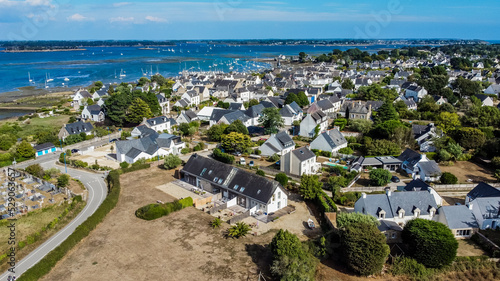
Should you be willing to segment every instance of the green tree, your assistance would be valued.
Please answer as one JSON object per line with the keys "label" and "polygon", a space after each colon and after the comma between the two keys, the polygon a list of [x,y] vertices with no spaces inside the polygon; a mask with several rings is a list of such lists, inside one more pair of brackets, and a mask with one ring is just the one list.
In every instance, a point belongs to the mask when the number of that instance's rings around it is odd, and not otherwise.
{"label": "green tree", "polygon": [[61,188],[68,186],[70,177],[66,174],[61,174],[57,179],[57,185],[60,189]]}
{"label": "green tree", "polygon": [[273,238],[270,244],[271,253],[273,254],[273,262],[271,267],[271,271],[279,280],[288,281],[306,281],[313,280],[316,267],[317,260],[311,255],[300,241],[297,236],[291,233],[287,230],[282,230],[281,228]]}
{"label": "green tree", "polygon": [[362,276],[366,276],[379,273],[381,271],[390,252],[389,247],[386,243],[386,236],[380,232],[375,224],[371,223],[366,223],[358,222],[356,223],[348,224],[342,232],[341,246],[343,250],[344,258],[348,266],[354,271]]}
{"label": "green tree", "polygon": [[428,267],[435,268],[439,268],[451,264],[455,258],[457,253],[458,243],[451,231],[446,225],[435,221],[417,218],[409,221],[405,226],[402,233],[403,242],[408,245],[408,255],[412,257],[418,262]]}
{"label": "green tree", "polygon": [[33,164],[26,167],[25,171],[30,174],[36,177],[41,178],[43,177],[45,173],[43,169],[40,165],[41,164]]}
{"label": "green tree", "polygon": [[376,156],[397,155],[401,154],[401,149],[399,145],[396,143],[385,139],[381,139],[379,140],[370,141],[366,143],[365,142],[365,146],[367,155]]}
{"label": "green tree", "polygon": [[475,149],[480,147],[483,146],[486,141],[486,137],[484,133],[480,130],[476,128],[466,127],[458,130],[453,133],[453,136],[459,145],[466,149]]}
{"label": "green tree", "polygon": [[294,93],[289,93],[286,98],[285,100],[285,104],[290,104],[294,102],[294,101],[298,104],[299,104],[297,95]]}
{"label": "green tree", "polygon": [[464,78],[460,76],[452,83],[452,87],[459,92],[461,97],[468,96],[473,96],[477,94],[480,94],[482,90],[482,86],[481,84]]}
{"label": "green tree", "polygon": [[380,123],[391,120],[398,120],[399,122],[399,116],[392,102],[388,102],[386,101],[380,107],[375,118],[375,123]]}
{"label": "green tree", "polygon": [[341,212],[337,214],[337,226],[340,230],[341,229],[353,224],[363,223],[368,224],[372,224],[378,227],[381,223],[373,216],[355,212],[351,213],[343,212]]}
{"label": "green tree", "polygon": [[256,99],[251,99],[250,98],[248,107],[251,107],[259,104],[259,101]]}
{"label": "green tree", "polygon": [[347,78],[343,80],[341,85],[342,89],[353,90],[355,89],[355,86],[352,80],[348,78]]}
{"label": "green tree", "polygon": [[16,142],[16,139],[14,135],[10,134],[3,134],[1,135],[0,136],[0,150],[6,151],[10,149]]}
{"label": "green tree", "polygon": [[219,142],[224,134],[225,131],[228,126],[229,125],[223,124],[216,124],[218,125],[214,125],[207,131],[207,135],[210,140],[210,141],[214,141]]}
{"label": "green tree", "polygon": [[299,191],[301,195],[302,195],[304,199],[312,200],[317,198],[321,190],[322,184],[316,175],[302,175],[301,178],[301,182],[299,187]]}
{"label": "green tree", "polygon": [[358,91],[358,95],[361,99],[377,101],[382,100],[384,100],[391,103],[395,100],[398,95],[396,91],[393,89],[386,88],[382,88],[379,84],[372,84],[374,85],[360,87]]}
{"label": "green tree", "polygon": [[103,87],[103,83],[100,81],[96,81],[94,84],[94,85],[97,89],[101,89]]}
{"label": "green tree", "polygon": [[370,170],[369,176],[371,183],[375,186],[384,186],[390,182],[391,178],[392,177],[390,172],[388,170],[382,169],[375,169],[371,171]]}
{"label": "green tree", "polygon": [[443,184],[454,184],[458,183],[458,180],[456,176],[451,173],[447,172],[443,172],[441,176],[440,181]]}
{"label": "green tree", "polygon": [[167,155],[164,161],[164,168],[168,170],[174,169],[181,165],[182,164],[182,160],[176,155],[171,154]]}
{"label": "green tree", "polygon": [[275,176],[275,180],[278,181],[284,188],[288,183],[288,176],[284,173],[279,173]]}
{"label": "green tree", "polygon": [[153,115],[150,108],[149,108],[148,104],[141,99],[140,98],[136,98],[131,104],[128,110],[129,114],[127,116],[127,121],[134,124],[138,124],[142,122],[144,118],[150,119]]}
{"label": "green tree", "polygon": [[29,143],[25,140],[23,140],[17,148],[16,151],[18,155],[24,158],[30,158],[34,156],[35,155],[35,151],[31,144]]}
{"label": "green tree", "polygon": [[259,169],[256,171],[256,173],[257,175],[262,176],[266,176],[265,172],[263,170]]}
{"label": "green tree", "polygon": [[353,130],[354,131],[359,132],[363,134],[367,134],[372,128],[373,126],[373,122],[369,120],[360,119],[356,119],[354,120],[349,120],[349,129]]}
{"label": "green tree", "polygon": [[183,136],[189,136],[191,132],[190,133],[190,128],[189,123],[181,123],[178,127],[179,133],[180,131]]}
{"label": "green tree", "polygon": [[278,133],[280,129],[284,127],[284,121],[277,108],[271,107],[270,108],[266,108],[262,111],[262,115],[260,116],[258,121],[260,122],[265,129],[265,133],[267,134]]}
{"label": "green tree", "polygon": [[235,132],[231,132],[231,133],[227,135],[223,135],[221,138],[221,146],[223,147],[225,151],[232,152],[242,152],[246,151],[246,149],[252,146],[252,143],[249,136],[248,135],[244,135],[240,133]]}
{"label": "green tree", "polygon": [[120,167],[123,169],[125,169],[129,167],[129,163],[124,161],[120,163]]}
{"label": "green tree", "polygon": [[454,113],[445,112],[441,112],[438,117],[437,124],[438,127],[445,133],[447,133],[456,129],[460,127],[461,123],[458,114]]}
{"label": "green tree", "polygon": [[68,123],[75,123],[77,120],[75,116],[70,116]]}
{"label": "green tree", "polygon": [[[125,122],[127,118],[127,111],[132,100],[130,93],[125,93],[130,91],[127,87],[119,86],[117,89],[118,92],[105,100],[104,107],[105,108],[107,117],[115,124],[122,126]],[[125,92],[119,92],[123,90]]]}
{"label": "green tree", "polygon": [[248,136],[249,132],[247,128],[242,122],[241,120],[235,120],[233,123],[228,126],[227,127],[224,133],[227,134],[228,134],[232,132],[237,132]]}
{"label": "green tree", "polygon": [[297,95],[298,102],[296,102],[300,105],[299,106],[303,107],[309,105],[309,101],[307,97],[304,92],[299,92]]}

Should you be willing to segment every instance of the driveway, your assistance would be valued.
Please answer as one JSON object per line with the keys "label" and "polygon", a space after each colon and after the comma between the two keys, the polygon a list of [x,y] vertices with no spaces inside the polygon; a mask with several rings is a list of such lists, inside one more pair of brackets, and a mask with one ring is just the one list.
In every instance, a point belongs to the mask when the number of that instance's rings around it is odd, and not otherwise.
{"label": "driveway", "polygon": [[[54,249],[72,234],[76,228],[95,212],[107,196],[107,188],[102,174],[97,174],[68,168],[68,174],[72,177],[78,179],[84,184],[88,191],[88,195],[87,204],[80,214],[72,221],[61,230],[17,263],[15,267],[15,276],[19,276],[41,260],[45,256]],[[48,155],[29,162],[28,163],[24,162],[16,166],[18,168],[23,168],[34,163],[38,163],[45,169],[56,167],[64,173],[65,168],[60,166],[56,166],[55,162],[58,157],[58,153],[54,155]],[[7,280],[10,273],[5,271],[0,277],[1,281]]]}

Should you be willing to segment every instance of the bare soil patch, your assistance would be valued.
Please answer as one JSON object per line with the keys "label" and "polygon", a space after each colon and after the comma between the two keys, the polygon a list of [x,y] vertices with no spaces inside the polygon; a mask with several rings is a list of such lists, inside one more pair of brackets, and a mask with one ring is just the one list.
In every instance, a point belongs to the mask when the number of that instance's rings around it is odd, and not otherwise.
{"label": "bare soil patch", "polygon": [[270,261],[269,250],[264,246],[270,242],[275,232],[271,231],[260,236],[250,236],[239,239],[225,239],[224,234],[229,225],[225,224],[219,229],[212,229],[209,224],[213,217],[191,207],[153,221],[146,221],[136,218],[134,214],[135,210],[144,205],[160,199],[164,202],[173,201],[172,197],[155,187],[174,180],[173,171],[166,171],[153,167],[149,169],[126,174],[121,177],[122,191],[118,205],[92,233],[76,247],[46,276],[41,280],[195,280],[248,280],[256,280],[260,270],[267,270],[266,266]]}
{"label": "bare soil patch", "polygon": [[473,183],[486,182],[494,182],[497,180],[493,176],[492,171],[488,168],[482,165],[469,161],[460,161],[451,166],[440,166],[441,172],[449,172],[455,175],[458,179],[460,183],[472,183],[467,180],[471,179]]}

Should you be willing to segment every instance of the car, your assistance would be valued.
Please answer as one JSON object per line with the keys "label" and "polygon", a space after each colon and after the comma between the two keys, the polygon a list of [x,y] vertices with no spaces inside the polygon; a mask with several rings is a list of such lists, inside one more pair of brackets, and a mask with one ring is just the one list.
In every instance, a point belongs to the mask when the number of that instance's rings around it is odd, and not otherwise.
{"label": "car", "polygon": [[110,142],[114,142],[118,141],[116,138],[115,139],[111,139]]}
{"label": "car", "polygon": [[254,165],[254,161],[250,161],[249,164],[250,167],[253,167]]}
{"label": "car", "polygon": [[242,155],[241,152],[234,152],[233,155],[240,157]]}
{"label": "car", "polygon": [[77,153],[81,150],[77,149],[73,149],[72,148],[71,153]]}
{"label": "car", "polygon": [[241,157],[243,158],[240,158],[240,164],[242,165],[246,165],[246,161],[245,158]]}
{"label": "car", "polygon": [[396,176],[392,176],[391,179],[392,182],[396,183],[400,182],[400,179]]}

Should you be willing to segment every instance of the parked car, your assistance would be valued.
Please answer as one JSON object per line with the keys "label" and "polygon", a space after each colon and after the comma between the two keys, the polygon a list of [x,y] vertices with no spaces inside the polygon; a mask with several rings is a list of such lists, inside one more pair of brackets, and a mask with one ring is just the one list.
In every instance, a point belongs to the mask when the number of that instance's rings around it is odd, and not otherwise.
{"label": "parked car", "polygon": [[246,165],[246,161],[245,158],[241,157],[243,158],[240,158],[240,164],[242,165]]}
{"label": "parked car", "polygon": [[114,142],[118,141],[116,138],[115,139],[111,139],[110,142]]}
{"label": "parked car", "polygon": [[250,167],[253,167],[254,165],[254,161],[250,161],[249,164]]}
{"label": "parked car", "polygon": [[392,176],[391,181],[395,183],[401,182],[400,181],[400,179],[396,176]]}
{"label": "parked car", "polygon": [[242,155],[241,152],[234,152],[233,155],[240,157]]}
{"label": "parked car", "polygon": [[73,149],[72,148],[71,153],[78,153],[81,151],[78,149]]}

